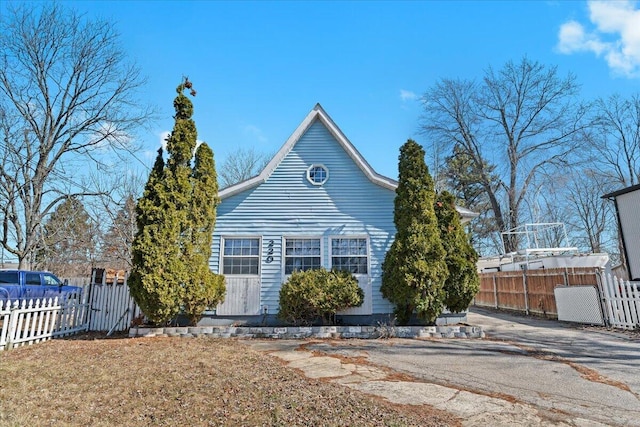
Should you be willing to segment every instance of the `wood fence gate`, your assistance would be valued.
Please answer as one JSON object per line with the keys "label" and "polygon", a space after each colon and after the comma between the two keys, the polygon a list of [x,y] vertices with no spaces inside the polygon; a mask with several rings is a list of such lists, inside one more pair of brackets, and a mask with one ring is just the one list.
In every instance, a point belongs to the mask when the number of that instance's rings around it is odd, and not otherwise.
{"label": "wood fence gate", "polygon": [[88,322],[88,331],[108,331],[109,334],[115,331],[123,331],[129,328],[133,320],[141,316],[141,311],[130,295],[129,288],[126,284],[127,278],[126,272],[107,269],[94,269],[92,272],[91,281],[88,289],[90,306]]}

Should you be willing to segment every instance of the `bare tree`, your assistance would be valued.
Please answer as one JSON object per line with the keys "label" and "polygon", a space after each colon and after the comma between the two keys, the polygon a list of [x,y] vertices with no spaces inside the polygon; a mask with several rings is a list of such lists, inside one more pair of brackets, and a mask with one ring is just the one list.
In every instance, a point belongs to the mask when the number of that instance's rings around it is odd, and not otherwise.
{"label": "bare tree", "polygon": [[[592,148],[590,160],[598,170],[598,174],[605,177],[606,186],[594,189],[600,195],[625,187],[640,183],[640,93],[635,93],[626,98],[618,94],[596,100],[594,109],[595,115],[591,132],[585,134],[585,139],[589,141]],[[621,261],[624,265],[624,255],[621,231],[617,229],[617,247]],[[606,201],[602,201],[610,209],[612,204]],[[611,220],[610,223],[618,223]]]}
{"label": "bare tree", "polygon": [[143,191],[145,178],[142,173],[136,172],[135,168],[124,168],[126,173],[115,175],[95,177],[93,181],[95,187],[104,189],[104,195],[92,199],[93,203],[89,205],[89,211],[91,215],[102,227],[99,254],[96,261],[96,266],[121,270],[130,270],[132,263],[131,247],[137,230],[136,215],[136,201]]}
{"label": "bare tree", "polygon": [[220,179],[220,184],[221,188],[225,188],[229,186],[253,177],[260,173],[269,162],[272,156],[265,153],[260,153],[252,148],[247,149],[239,148],[229,154],[218,170],[218,175]]}
{"label": "bare tree", "polygon": [[110,214],[112,218],[109,228],[103,236],[101,256],[100,263],[106,267],[125,270],[130,270],[132,266],[132,254],[131,250],[133,241],[137,232],[136,213],[136,200],[131,196],[125,199],[120,209],[115,212]]}
{"label": "bare tree", "polygon": [[575,218],[585,242],[584,246],[592,252],[607,252],[611,247],[610,242],[615,241],[616,235],[615,228],[611,229],[615,219],[612,205],[600,197],[609,191],[613,191],[610,180],[593,170],[585,169],[571,175],[567,188],[567,200],[570,204]]}
{"label": "bare tree", "polygon": [[3,248],[18,258],[21,267],[27,267],[37,245],[43,220],[61,201],[70,197],[94,195],[100,192],[86,186],[82,179],[101,165],[99,160],[109,153],[126,153],[133,148],[131,132],[151,116],[151,111],[138,103],[135,97],[143,82],[137,67],[128,63],[119,45],[119,38],[112,23],[104,21],[90,21],[56,3],[21,5],[8,11],[0,22],[0,128],[3,136],[0,145],[0,210],[2,223],[0,238]]}
{"label": "bare tree", "polygon": [[[583,127],[586,110],[577,99],[578,86],[573,75],[562,78],[558,76],[556,67],[548,67],[524,57],[519,63],[507,62],[501,70],[487,69],[481,82],[442,79],[426,92],[422,99],[425,107],[423,129],[430,137],[447,143],[450,150],[456,146],[470,158],[480,185],[486,194],[498,229],[505,230],[517,227],[521,222],[521,206],[532,184],[538,175],[556,166],[564,166],[572,150],[578,143],[578,136]],[[516,235],[505,243],[507,252],[517,249],[518,242]]]}
{"label": "bare tree", "polygon": [[640,94],[636,93],[628,98],[615,94],[607,98],[601,98],[596,101],[594,108],[595,114],[593,130],[585,136],[592,146],[594,155],[593,159],[596,163],[601,173],[618,183],[622,187],[634,185],[640,182]]}

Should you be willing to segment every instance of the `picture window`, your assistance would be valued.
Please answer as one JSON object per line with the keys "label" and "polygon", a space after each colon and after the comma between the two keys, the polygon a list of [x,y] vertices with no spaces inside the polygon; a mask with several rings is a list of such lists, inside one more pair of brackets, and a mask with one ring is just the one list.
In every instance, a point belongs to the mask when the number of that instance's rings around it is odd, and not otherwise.
{"label": "picture window", "polygon": [[319,269],[321,266],[321,248],[320,239],[286,239],[285,246],[285,274],[289,275],[296,271],[304,271],[314,269]]}
{"label": "picture window", "polygon": [[333,238],[331,241],[331,265],[332,269],[348,271],[353,274],[368,274],[368,247],[366,238]]}
{"label": "picture window", "polygon": [[259,275],[260,249],[260,238],[224,238],[223,258],[222,262],[223,268],[223,274],[228,275]]}

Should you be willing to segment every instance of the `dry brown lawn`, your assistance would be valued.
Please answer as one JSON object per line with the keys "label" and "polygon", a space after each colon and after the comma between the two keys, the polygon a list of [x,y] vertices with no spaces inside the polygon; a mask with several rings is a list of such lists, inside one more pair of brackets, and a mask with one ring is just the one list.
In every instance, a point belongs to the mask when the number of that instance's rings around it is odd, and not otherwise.
{"label": "dry brown lawn", "polygon": [[51,341],[0,353],[0,426],[50,426],[57,425],[109,426],[417,426],[457,425],[457,421],[448,418],[446,413],[422,406],[395,405],[330,382],[307,379],[299,373],[284,367],[277,359],[250,349],[242,343],[230,339],[139,338],[97,339],[94,334],[71,339]]}

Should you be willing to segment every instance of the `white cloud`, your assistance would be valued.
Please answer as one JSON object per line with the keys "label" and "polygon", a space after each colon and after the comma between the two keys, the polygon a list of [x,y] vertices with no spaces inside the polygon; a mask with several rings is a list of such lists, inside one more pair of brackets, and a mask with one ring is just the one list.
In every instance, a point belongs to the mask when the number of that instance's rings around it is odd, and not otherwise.
{"label": "white cloud", "polygon": [[248,135],[249,137],[257,139],[260,143],[264,143],[268,142],[268,139],[264,134],[261,129],[254,125],[246,125],[242,130],[243,134]]}
{"label": "white cloud", "polygon": [[127,149],[133,140],[132,136],[126,132],[119,130],[116,125],[110,122],[100,122],[96,130],[94,130],[88,143],[99,149],[105,149],[109,147],[113,147],[123,149]]}
{"label": "white cloud", "polygon": [[415,100],[419,97],[413,92],[408,90],[400,89],[400,97],[403,102],[408,101]]}
{"label": "white cloud", "polygon": [[145,163],[149,164],[153,164],[153,162],[155,159],[157,155],[157,151],[145,150],[144,150],[142,154],[142,156],[145,161]]}
{"label": "white cloud", "polygon": [[163,131],[158,134],[159,138],[160,145],[162,146],[163,151],[166,151],[167,145],[167,138],[170,136],[171,132],[169,131]]}
{"label": "white cloud", "polygon": [[558,43],[557,47],[559,52],[569,54],[576,52],[593,52],[599,57],[603,57],[614,73],[630,77],[640,77],[640,9],[636,1],[626,0],[622,1],[588,1],[589,17],[593,29],[588,32],[583,24],[573,20],[565,23],[560,27]]}

